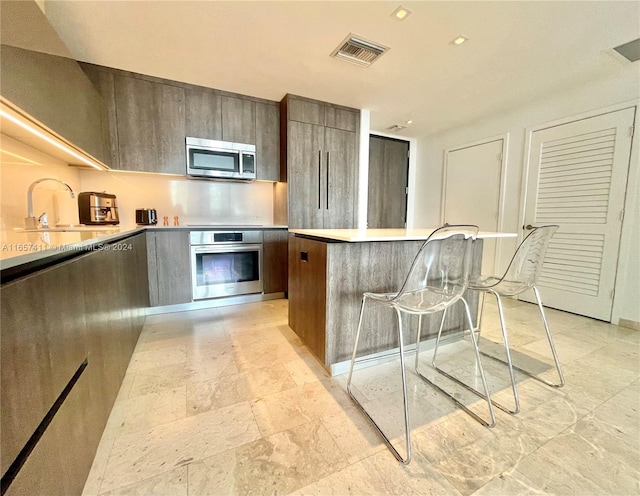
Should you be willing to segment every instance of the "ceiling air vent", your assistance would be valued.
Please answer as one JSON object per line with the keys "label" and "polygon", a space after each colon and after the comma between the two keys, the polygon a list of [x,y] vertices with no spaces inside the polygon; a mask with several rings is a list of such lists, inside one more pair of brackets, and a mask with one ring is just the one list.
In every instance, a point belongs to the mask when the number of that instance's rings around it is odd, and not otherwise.
{"label": "ceiling air vent", "polygon": [[397,124],[395,124],[385,129],[392,132],[403,130],[408,126]]}
{"label": "ceiling air vent", "polygon": [[640,60],[640,39],[637,39],[622,45],[618,46],[613,49],[628,60],[634,62]]}
{"label": "ceiling air vent", "polygon": [[332,52],[331,56],[340,59],[363,66],[368,67],[390,48],[363,39],[356,35],[351,34]]}

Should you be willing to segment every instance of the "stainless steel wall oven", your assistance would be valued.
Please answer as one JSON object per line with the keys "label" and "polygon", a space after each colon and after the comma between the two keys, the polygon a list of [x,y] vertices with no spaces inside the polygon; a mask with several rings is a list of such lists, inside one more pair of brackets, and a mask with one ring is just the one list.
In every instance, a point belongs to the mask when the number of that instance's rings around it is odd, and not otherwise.
{"label": "stainless steel wall oven", "polygon": [[198,300],[263,292],[262,268],[263,250],[263,240],[262,231],[191,231],[190,236],[193,295],[194,301]]}

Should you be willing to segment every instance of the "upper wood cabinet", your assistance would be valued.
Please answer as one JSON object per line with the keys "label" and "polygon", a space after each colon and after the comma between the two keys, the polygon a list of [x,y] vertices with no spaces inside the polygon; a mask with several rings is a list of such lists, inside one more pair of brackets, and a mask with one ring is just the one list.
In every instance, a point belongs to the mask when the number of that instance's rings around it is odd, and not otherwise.
{"label": "upper wood cabinet", "polygon": [[256,102],[256,122],[255,126],[256,132],[256,147],[257,179],[261,180],[276,181],[280,181],[280,109],[278,105],[269,103]]}
{"label": "upper wood cabinet", "polygon": [[139,171],[184,174],[186,161],[184,140],[185,134],[185,89],[126,76],[115,75],[114,82],[117,133],[120,169]]}
{"label": "upper wood cabinet", "polygon": [[107,117],[102,133],[104,147],[110,151],[108,165],[115,169],[180,174],[185,174],[186,163],[185,150],[185,138],[190,137],[252,144],[256,145],[257,179],[275,181],[280,181],[280,126],[279,107],[277,103],[241,95],[237,95],[217,90],[94,65],[82,63],[82,67],[103,97],[103,112]]}
{"label": "upper wood cabinet", "polygon": [[199,88],[187,88],[185,91],[185,100],[186,106],[185,113],[185,136],[190,137],[218,140],[222,140],[222,98],[218,93]]}
{"label": "upper wood cabinet", "polygon": [[102,136],[103,111],[100,95],[80,68],[77,62],[73,59],[2,45],[2,57],[0,57],[0,94],[9,101],[33,117],[70,143],[102,162],[108,162],[108,156]]}
{"label": "upper wood cabinet", "polygon": [[288,227],[293,228],[355,228],[357,223],[359,111],[299,97],[287,95],[281,103],[281,117],[285,134],[282,139],[286,156],[282,158],[287,172],[288,192]]}

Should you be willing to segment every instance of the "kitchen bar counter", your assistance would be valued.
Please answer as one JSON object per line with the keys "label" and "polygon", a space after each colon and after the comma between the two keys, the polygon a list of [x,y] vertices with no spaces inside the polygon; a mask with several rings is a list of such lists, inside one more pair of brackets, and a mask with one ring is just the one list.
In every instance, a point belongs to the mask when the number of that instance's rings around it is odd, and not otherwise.
{"label": "kitchen bar counter", "polygon": [[[357,242],[392,241],[425,241],[433,232],[435,228],[422,228],[420,229],[290,229],[289,232],[302,237],[322,239],[328,241]],[[480,231],[478,235],[479,239],[516,237],[517,233],[491,232]]]}
{"label": "kitchen bar counter", "polygon": [[[363,292],[390,292],[399,290],[418,251],[433,229],[406,230],[392,229],[352,230],[348,229],[316,230],[291,229],[289,243],[289,325],[314,354],[333,375],[346,372],[352,351]],[[359,355],[377,356],[387,354],[397,348],[394,313],[387,308],[370,306],[365,316],[362,329],[370,329],[361,336]],[[462,305],[454,305],[447,313],[443,330],[455,337],[466,327]],[[482,233],[474,244],[472,277],[479,276],[482,263],[483,240],[489,238],[513,238],[516,233]],[[439,328],[441,314],[430,314],[423,318],[424,326],[423,339],[432,339]],[[415,342],[417,317],[411,316],[405,319],[407,325],[405,343]],[[478,292],[466,292],[465,296],[473,315],[478,312]]]}

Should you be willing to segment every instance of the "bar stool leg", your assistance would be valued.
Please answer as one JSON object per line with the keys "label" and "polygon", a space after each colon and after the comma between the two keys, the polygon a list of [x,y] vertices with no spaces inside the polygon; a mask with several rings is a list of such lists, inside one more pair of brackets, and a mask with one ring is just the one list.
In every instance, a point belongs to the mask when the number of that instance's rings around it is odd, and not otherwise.
{"label": "bar stool leg", "polygon": [[366,299],[364,295],[362,304],[357,332],[351,361],[349,374],[347,382],[347,391],[349,395],[380,435],[387,446],[397,460],[406,465],[410,463],[411,459],[411,447],[410,426],[408,396],[407,392],[405,362],[404,351],[404,344],[402,332],[402,319],[400,311],[396,308],[398,320],[398,332],[401,372],[404,407],[404,424],[407,456],[403,458],[397,450],[392,444],[391,441],[369,414],[361,403],[353,394],[351,390],[352,375],[357,353],[357,349],[362,323]]}

